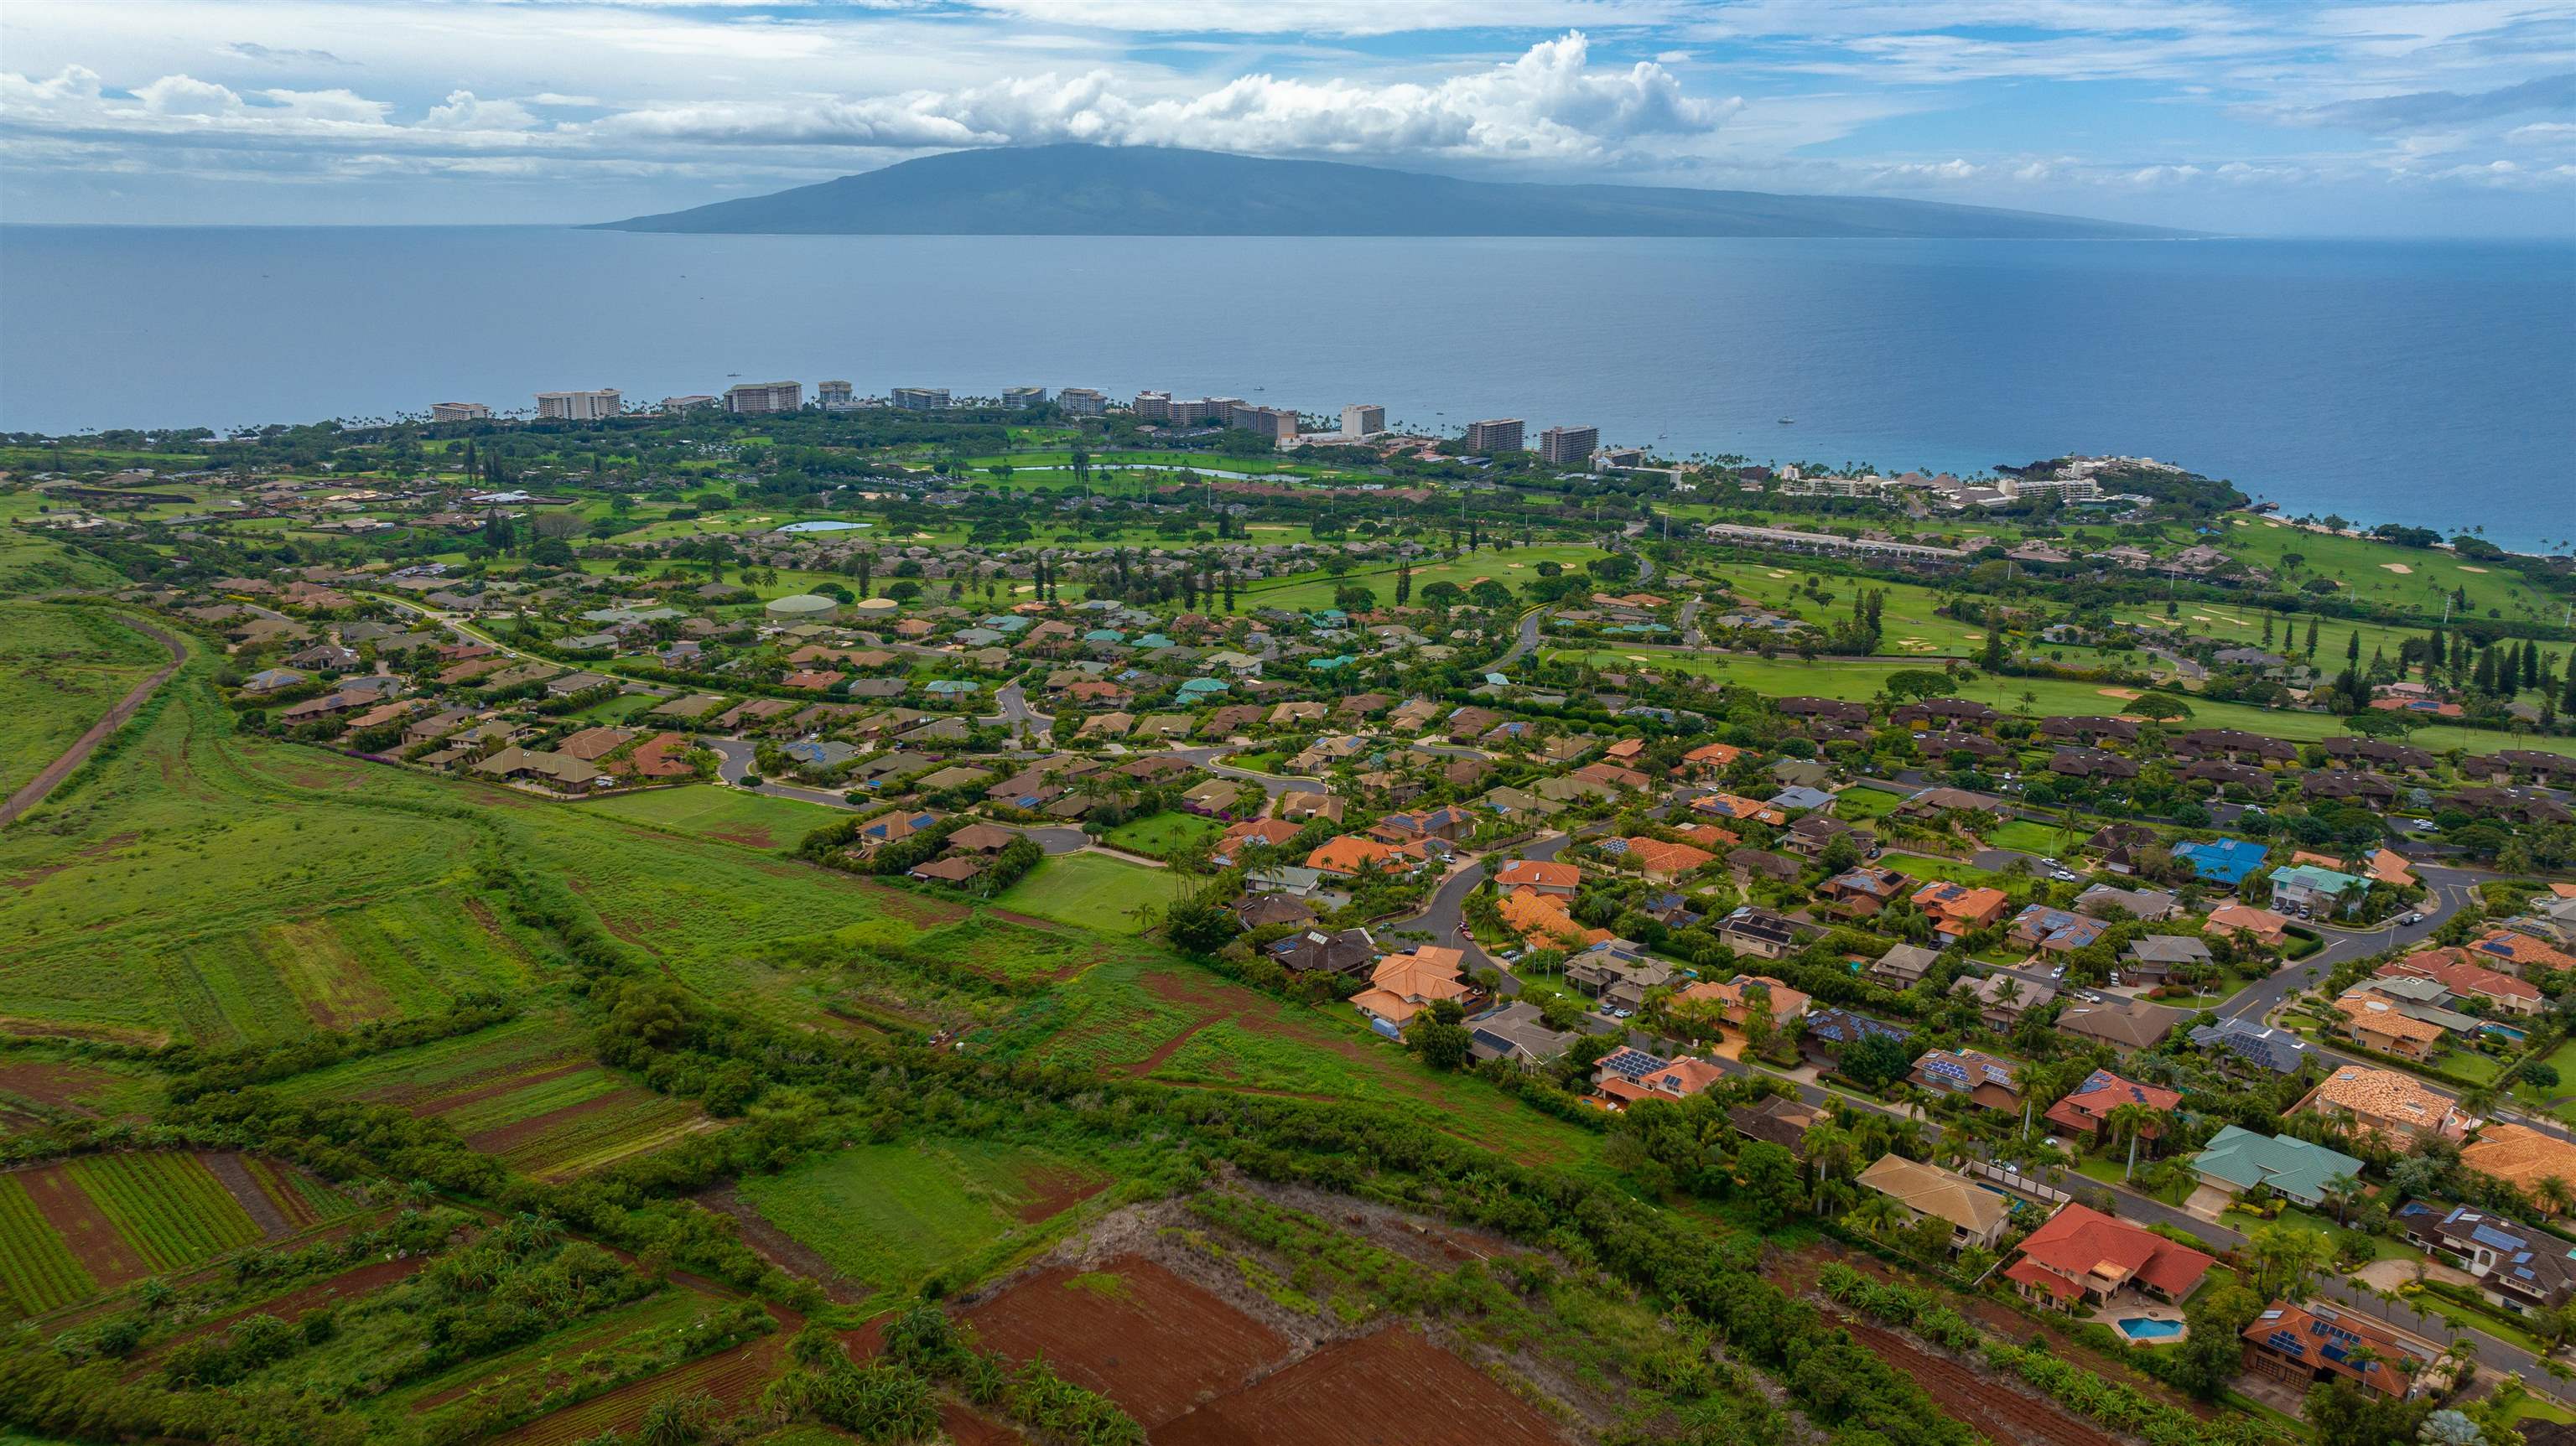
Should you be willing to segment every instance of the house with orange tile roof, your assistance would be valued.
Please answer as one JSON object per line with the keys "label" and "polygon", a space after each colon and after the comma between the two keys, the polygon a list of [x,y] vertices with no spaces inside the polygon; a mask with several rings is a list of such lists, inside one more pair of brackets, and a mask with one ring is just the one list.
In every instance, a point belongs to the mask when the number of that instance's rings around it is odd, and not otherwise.
{"label": "house with orange tile roof", "polygon": [[1524,943],[1533,948],[1577,949],[1618,937],[1609,929],[1586,929],[1571,918],[1567,899],[1557,896],[1542,894],[1524,887],[1503,895],[1498,902],[1498,912],[1505,926],[1521,937]]}
{"label": "house with orange tile roof", "polygon": [[2108,1307],[2127,1293],[2180,1305],[2198,1288],[2215,1262],[2213,1256],[2070,1200],[2022,1242],[2017,1260],[2003,1272],[2024,1298],[2038,1305],[2065,1310]]}
{"label": "house with orange tile roof", "polygon": [[1642,738],[1627,738],[1611,742],[1603,753],[1607,760],[1623,767],[1630,767],[1644,754],[1646,744]]}
{"label": "house with orange tile roof", "polygon": [[1652,787],[1652,780],[1644,773],[1603,761],[1589,764],[1572,772],[1568,777],[1585,782],[1623,791],[1642,791]]}
{"label": "house with orange tile roof", "polygon": [[1768,994],[1768,1010],[1776,1026],[1785,1027],[1790,1021],[1805,1016],[1811,1002],[1810,997],[1779,980],[1764,976],[1738,975],[1724,982],[1702,981],[1680,991],[1675,997],[1680,1002],[1715,1004],[1726,1023],[1741,1029],[1749,1016],[1753,989],[1758,986]]}
{"label": "house with orange tile roof", "polygon": [[2338,997],[2333,1005],[2353,1039],[2367,1049],[2393,1057],[2420,1062],[2429,1061],[2445,1049],[2446,1032],[2440,1025],[2402,1013],[2395,1002],[2362,989]]}
{"label": "house with orange tile roof", "polygon": [[1301,830],[1298,825],[1279,819],[1255,819],[1238,822],[1228,827],[1220,837],[1210,857],[1221,867],[1230,865],[1238,853],[1245,849],[1260,846],[1277,846],[1293,840]]}
{"label": "house with orange tile roof", "polygon": [[1352,1006],[1371,1019],[1399,1029],[1423,1009],[1442,999],[1464,1001],[1475,992],[1462,980],[1463,952],[1454,948],[1424,946],[1409,954],[1389,955],[1378,963],[1371,974],[1371,987],[1351,997]]}
{"label": "house with orange tile roof", "polygon": [[[2049,1108],[2044,1118],[2075,1135],[2098,1140],[2108,1134],[2111,1112],[2127,1105],[2139,1105],[2163,1117],[2179,1108],[2182,1096],[2176,1091],[2132,1082],[2107,1070],[2095,1070],[2075,1090]],[[2160,1138],[2161,1125],[2150,1123],[2138,1132],[2146,1139]]]}
{"label": "house with orange tile roof", "polygon": [[1326,874],[1344,877],[1365,873],[1393,871],[1401,867],[1398,849],[1362,836],[1346,835],[1328,840],[1311,851],[1304,866]]}
{"label": "house with orange tile roof", "polygon": [[2456,996],[2485,998],[2493,1009],[2512,1014],[2527,1015],[2539,1013],[2545,1000],[2539,989],[2528,981],[2487,967],[2472,960],[2463,949],[2436,948],[2390,962],[2376,971],[2380,977],[2412,976],[2435,980]]}
{"label": "house with orange tile roof", "polygon": [[2576,969],[2576,956],[2571,956],[2532,936],[2509,930],[2495,929],[2465,946],[2470,956],[2486,966],[2519,975],[2532,968]]}
{"label": "house with orange tile roof", "polygon": [[2363,873],[2374,882],[2400,888],[2411,887],[2419,882],[2410,862],[2390,849],[2381,848],[2373,851],[2364,862]]}
{"label": "house with orange tile roof", "polygon": [[1703,775],[1721,773],[1743,756],[1746,750],[1723,743],[1710,743],[1685,753],[1682,762],[1685,771]]}
{"label": "house with orange tile roof", "polygon": [[2378,1319],[2316,1301],[2300,1304],[2276,1299],[2242,1333],[2244,1370],[2303,1390],[2318,1381],[2341,1380],[2388,1400],[2409,1400],[2448,1376],[2436,1368],[2443,1348]]}
{"label": "house with orange tile roof", "polygon": [[1913,904],[1931,919],[1944,940],[1954,940],[1999,921],[2010,904],[2004,891],[1987,887],[1972,887],[1953,882],[1936,880],[1925,885],[1911,896]]}
{"label": "house with orange tile roof", "polygon": [[1673,830],[1696,845],[1713,851],[1730,850],[1742,843],[1741,836],[1731,831],[1706,823],[1693,822],[1673,826]]}
{"label": "house with orange tile roof", "polygon": [[1786,823],[1785,813],[1766,804],[1724,792],[1719,792],[1692,799],[1689,806],[1695,811],[1730,820],[1749,819],[1778,826]]}
{"label": "house with orange tile roof", "polygon": [[2400,1149],[2414,1141],[2434,1137],[2459,1142],[2478,1126],[2479,1121],[2459,1110],[2456,1102],[2407,1075],[2395,1071],[2348,1065],[2334,1069],[2292,1111],[2324,1115],[2359,1133],[2373,1134]]}
{"label": "house with orange tile roof", "polygon": [[1578,894],[1582,871],[1575,865],[1549,860],[1512,859],[1504,861],[1494,873],[1495,886],[1506,892],[1525,888],[1540,894],[1569,898]]}
{"label": "house with orange tile roof", "polygon": [[2286,943],[2287,916],[2238,902],[2228,902],[2213,908],[2207,919],[2206,932],[2227,936],[2244,933],[2260,944],[2276,948]]}
{"label": "house with orange tile roof", "polygon": [[2535,1202],[2546,1205],[2541,1182],[2553,1178],[2570,1187],[2576,1187],[2576,1143],[2519,1124],[2499,1122],[2485,1126],[2474,1141],[2463,1147],[2460,1158],[2463,1167],[2511,1185]]}
{"label": "house with orange tile roof", "polygon": [[1691,845],[1668,842],[1638,835],[1619,841],[1626,846],[1620,857],[1632,863],[1651,880],[1666,881],[1691,873],[1715,861],[1716,855]]}

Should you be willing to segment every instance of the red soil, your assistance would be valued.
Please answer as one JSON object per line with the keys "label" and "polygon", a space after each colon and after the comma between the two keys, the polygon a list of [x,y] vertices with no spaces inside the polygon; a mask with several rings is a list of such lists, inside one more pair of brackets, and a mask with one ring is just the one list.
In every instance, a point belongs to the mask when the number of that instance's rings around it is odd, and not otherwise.
{"label": "red soil", "polygon": [[18,1180],[70,1252],[104,1292],[153,1273],[146,1261],[123,1239],[64,1167],[57,1164],[19,1172]]}
{"label": "red soil", "polygon": [[1069,1168],[1046,1167],[1027,1171],[1021,1183],[1036,1195],[1018,1209],[1016,1218],[1023,1224],[1033,1224],[1050,1219],[1101,1192],[1111,1183],[1108,1178]]}
{"label": "red soil", "polygon": [[1263,1325],[1152,1261],[1133,1255],[1112,1260],[1099,1274],[1117,1277],[1104,1282],[1095,1274],[1071,1285],[1080,1273],[1062,1266],[1046,1268],[964,1314],[985,1346],[1015,1360],[1044,1357],[1065,1379],[1108,1396],[1150,1430],[1235,1387],[1256,1370],[1285,1356],[1288,1343]]}
{"label": "red soil", "polygon": [[736,1348],[624,1386],[593,1399],[543,1417],[497,1439],[504,1446],[558,1446],[577,1441],[587,1441],[609,1431],[632,1437],[650,1406],[667,1396],[706,1391],[731,1411],[749,1404],[784,1368],[792,1326],[783,1328]]}
{"label": "red soil", "polygon": [[1561,1439],[1549,1419],[1486,1375],[1409,1328],[1397,1327],[1333,1344],[1258,1383],[1219,1398],[1153,1432],[1156,1446],[1260,1446],[1557,1446]]}
{"label": "red soil", "polygon": [[870,1287],[850,1280],[816,1250],[770,1222],[726,1185],[698,1194],[695,1203],[734,1219],[740,1239],[763,1257],[789,1273],[816,1282],[828,1299],[837,1304],[854,1304],[868,1296]]}
{"label": "red soil", "polygon": [[85,1102],[85,1096],[116,1078],[106,1072],[56,1063],[22,1062],[0,1065],[0,1091],[47,1106],[94,1117],[97,1112]]}
{"label": "red soil", "polygon": [[1015,1428],[980,1415],[972,1408],[954,1400],[942,1400],[940,1413],[943,1428],[951,1446],[1027,1446],[1027,1438]]}
{"label": "red soil", "polygon": [[152,1360],[178,1343],[221,1331],[252,1314],[266,1314],[293,1325],[312,1310],[369,1293],[408,1278],[429,1263],[433,1256],[425,1254],[402,1260],[377,1260],[307,1285],[285,1294],[193,1325],[157,1345],[141,1359]]}
{"label": "red soil", "polygon": [[1904,1336],[1855,1319],[1830,1316],[1862,1346],[1916,1381],[1949,1416],[1967,1425],[1985,1439],[2029,1446],[2121,1446],[2117,1438],[2059,1409],[2014,1390],[1953,1359],[1923,1349]]}
{"label": "red soil", "polygon": [[503,1154],[579,1118],[603,1111],[630,1108],[640,1103],[656,1103],[660,1098],[635,1087],[623,1086],[601,1095],[550,1110],[468,1137],[466,1141],[469,1147],[484,1153]]}
{"label": "red soil", "polygon": [[417,1094],[409,1102],[421,1113],[442,1114],[567,1076],[596,1066],[587,1058],[572,1057],[559,1064],[524,1074],[505,1074],[497,1078],[479,1074],[474,1078],[487,1080],[455,1094]]}

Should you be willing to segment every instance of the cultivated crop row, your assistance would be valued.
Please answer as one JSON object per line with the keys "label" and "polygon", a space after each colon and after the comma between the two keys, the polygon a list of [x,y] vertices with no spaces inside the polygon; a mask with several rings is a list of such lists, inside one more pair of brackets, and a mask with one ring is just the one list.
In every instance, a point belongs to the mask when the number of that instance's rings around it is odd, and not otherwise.
{"label": "cultivated crop row", "polygon": [[81,1267],[14,1176],[0,1175],[0,1287],[22,1315],[39,1314],[96,1294],[97,1285]]}
{"label": "cultivated crop row", "polygon": [[261,1230],[226,1188],[194,1156],[179,1154],[115,1154],[76,1160],[66,1168],[71,1177],[157,1272],[181,1269],[233,1247],[263,1238]]}

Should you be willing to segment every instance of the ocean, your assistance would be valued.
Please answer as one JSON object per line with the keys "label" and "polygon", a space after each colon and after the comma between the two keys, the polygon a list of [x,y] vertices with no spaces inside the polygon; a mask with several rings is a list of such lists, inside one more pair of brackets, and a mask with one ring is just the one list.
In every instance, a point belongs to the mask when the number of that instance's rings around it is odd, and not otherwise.
{"label": "ocean", "polygon": [[848,378],[865,395],[903,384],[986,394],[1017,384],[1233,395],[1335,416],[1346,402],[1382,402],[1397,422],[1452,429],[1484,416],[1599,427],[1604,439],[1667,452],[1965,472],[2072,452],[2147,455],[2208,473],[2297,512],[2468,530],[2523,548],[2576,536],[2576,244],[2263,240],[2035,242],[1669,239],[1383,239],[680,236],[531,228],[0,228],[0,430],[41,431],[383,417],[451,399],[526,408],[534,391],[616,386],[632,401],[720,390],[732,380]]}

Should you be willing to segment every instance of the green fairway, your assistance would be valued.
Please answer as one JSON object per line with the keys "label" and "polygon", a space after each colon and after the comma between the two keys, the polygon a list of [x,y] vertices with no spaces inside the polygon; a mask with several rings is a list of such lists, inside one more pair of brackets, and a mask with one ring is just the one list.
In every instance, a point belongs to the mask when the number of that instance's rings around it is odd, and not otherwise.
{"label": "green fairway", "polygon": [[1173,897],[1167,873],[1091,852],[1049,858],[993,901],[1007,910],[1118,935],[1141,934],[1144,925],[1136,910],[1144,905],[1158,913]]}
{"label": "green fairway", "polygon": [[[1418,565],[1412,569],[1413,596],[1418,603],[1423,588],[1445,580],[1465,590],[1488,578],[1511,588],[1517,598],[1525,584],[1538,578],[1538,564],[1553,561],[1570,571],[1604,555],[1600,549],[1576,545],[1552,544],[1507,549],[1489,549],[1452,560]],[[1309,610],[1332,607],[1339,588],[1356,585],[1371,589],[1381,605],[1393,604],[1397,567],[1354,569],[1338,579],[1321,571],[1245,588],[1240,594],[1241,606]]]}

